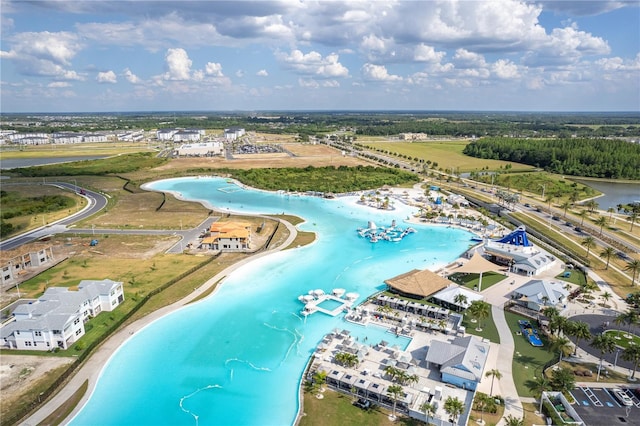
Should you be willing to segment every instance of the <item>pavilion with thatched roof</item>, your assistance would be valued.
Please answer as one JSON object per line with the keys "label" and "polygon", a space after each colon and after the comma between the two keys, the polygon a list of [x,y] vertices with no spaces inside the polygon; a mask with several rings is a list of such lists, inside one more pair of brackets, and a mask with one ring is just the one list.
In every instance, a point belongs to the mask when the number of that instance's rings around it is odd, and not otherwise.
{"label": "pavilion with thatched roof", "polygon": [[429,270],[421,270],[415,269],[405,273],[389,279],[385,281],[390,290],[409,297],[418,298],[426,298],[454,283],[449,280]]}

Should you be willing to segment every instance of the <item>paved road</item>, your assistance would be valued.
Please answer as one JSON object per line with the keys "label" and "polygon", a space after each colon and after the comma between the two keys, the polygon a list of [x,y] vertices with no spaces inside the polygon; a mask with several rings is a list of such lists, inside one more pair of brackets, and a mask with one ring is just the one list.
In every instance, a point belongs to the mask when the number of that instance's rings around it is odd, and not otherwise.
{"label": "paved road", "polygon": [[[571,321],[582,321],[589,324],[591,334],[595,336],[600,334],[603,330],[602,326],[605,321],[609,322],[607,329],[618,329],[626,331],[629,329],[627,325],[616,325],[613,321],[616,316],[611,316],[596,314],[587,314],[569,317]],[[609,364],[614,364],[629,369],[633,369],[633,364],[630,362],[624,361],[619,353],[616,361],[616,352],[614,351],[613,353],[604,355],[604,361]],[[600,357],[600,351],[591,346],[589,341],[579,341],[578,346],[591,355],[599,359]],[[640,336],[640,326],[631,326],[631,332]]]}
{"label": "paved road", "polygon": [[85,194],[79,194],[87,200],[87,206],[80,211],[64,219],[54,222],[53,224],[47,225],[0,242],[0,250],[9,250],[14,249],[22,245],[46,236],[67,231],[67,225],[77,222],[93,215],[103,209],[108,203],[107,197],[100,193],[80,188],[73,184],[62,182],[54,182],[45,184],[67,189],[74,192],[78,190],[83,190]]}

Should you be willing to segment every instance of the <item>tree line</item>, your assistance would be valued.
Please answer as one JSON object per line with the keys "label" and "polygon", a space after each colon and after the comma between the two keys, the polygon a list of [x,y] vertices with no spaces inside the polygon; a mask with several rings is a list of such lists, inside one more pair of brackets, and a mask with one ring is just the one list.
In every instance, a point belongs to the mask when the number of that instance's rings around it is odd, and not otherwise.
{"label": "tree line", "polygon": [[577,176],[620,179],[640,179],[640,145],[619,140],[578,138],[556,139],[520,139],[501,137],[495,138],[482,138],[467,145],[462,153],[478,158],[492,159],[517,162],[541,168],[553,173]]}

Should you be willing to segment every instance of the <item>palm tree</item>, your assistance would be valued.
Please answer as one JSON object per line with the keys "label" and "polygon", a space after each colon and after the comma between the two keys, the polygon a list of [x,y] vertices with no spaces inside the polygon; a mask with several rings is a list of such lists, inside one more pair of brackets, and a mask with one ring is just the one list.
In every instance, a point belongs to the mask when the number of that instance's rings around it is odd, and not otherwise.
{"label": "palm tree", "polygon": [[569,321],[566,328],[565,332],[569,335],[575,337],[575,343],[574,355],[577,353],[578,343],[581,340],[588,340],[592,338],[589,325],[585,322],[581,321]]}
{"label": "palm tree", "polygon": [[635,259],[627,262],[627,264],[624,269],[626,271],[631,271],[632,273],[632,286],[636,285],[635,284],[635,279],[638,272],[640,272],[640,260]]}
{"label": "palm tree", "polygon": [[629,213],[629,217],[628,215],[627,220],[631,222],[630,232],[634,231],[633,230],[634,225],[636,221],[640,216],[640,212],[636,211],[632,211]]}
{"label": "palm tree", "polygon": [[572,204],[570,201],[564,201],[561,205],[562,210],[563,208],[564,213],[563,217],[566,218],[567,211],[568,209]]}
{"label": "palm tree", "polygon": [[398,377],[399,373],[401,373],[401,371],[395,367],[391,365],[387,365],[384,369],[384,372],[390,376],[391,381],[395,381],[396,377]]}
{"label": "palm tree", "polygon": [[399,385],[392,385],[387,388],[387,391],[388,395],[392,397],[393,401],[392,417],[395,418],[395,414],[396,406],[398,398],[404,394],[403,388]]}
{"label": "palm tree", "polygon": [[482,325],[481,321],[489,317],[491,310],[491,304],[481,300],[477,300],[472,302],[468,308],[470,312],[478,321],[478,331],[482,329]]}
{"label": "palm tree", "polygon": [[615,208],[611,207],[610,206],[607,210],[607,211],[609,214],[609,220],[613,219],[612,218],[612,214],[617,210]]}
{"label": "palm tree", "polygon": [[581,221],[580,226],[582,226],[585,218],[586,217],[588,213],[587,210],[581,210],[578,214],[579,217],[581,217]]}
{"label": "palm tree", "polygon": [[314,373],[313,378],[313,382],[317,384],[320,389],[322,389],[322,385],[326,382],[327,374],[328,373],[322,370],[319,370]]}
{"label": "palm tree", "polygon": [[453,420],[453,423],[456,424],[459,416],[464,410],[464,404],[461,400],[456,397],[448,396],[444,403],[444,407],[445,411],[450,415]]}
{"label": "palm tree", "polygon": [[626,361],[632,362],[634,366],[633,372],[631,378],[633,380],[635,379],[635,375],[637,368],[638,364],[640,361],[640,346],[634,345],[629,345],[622,353],[622,358]]}
{"label": "palm tree", "polygon": [[481,418],[479,424],[483,424],[484,422],[483,418],[483,414],[486,408],[492,403],[494,403],[493,398],[481,392],[477,392],[474,401],[474,409],[480,411]]}
{"label": "palm tree", "polygon": [[424,412],[426,416],[426,423],[428,426],[430,419],[430,417],[434,414],[435,414],[436,409],[435,404],[434,404],[426,402],[420,406],[420,410]]}
{"label": "palm tree", "polygon": [[608,270],[609,265],[611,256],[615,255],[616,250],[612,247],[606,247],[600,252],[599,256],[602,258],[606,258],[606,265],[605,270]]}
{"label": "palm tree", "polygon": [[502,376],[501,372],[497,369],[493,369],[487,372],[486,373],[486,377],[492,377],[491,387],[490,392],[490,396],[492,396],[494,381],[496,377],[499,381],[502,377]]}
{"label": "palm tree", "polygon": [[590,236],[587,236],[582,240],[581,245],[585,247],[586,247],[587,251],[586,256],[588,259],[590,251],[595,245],[595,241],[594,237]]}
{"label": "palm tree", "polygon": [[591,342],[591,346],[600,351],[600,360],[597,377],[596,381],[599,381],[600,375],[602,369],[602,365],[605,354],[611,353],[615,350],[616,344],[613,336],[609,334],[601,334],[594,337]]}
{"label": "palm tree", "polygon": [[559,363],[562,361],[563,355],[568,355],[572,353],[572,349],[570,345],[570,340],[563,336],[558,336],[553,338],[551,342],[551,349],[559,351]]}
{"label": "palm tree", "polygon": [[599,226],[600,226],[600,236],[602,236],[603,227],[607,224],[608,221],[606,217],[602,216],[601,216],[597,219],[596,219],[594,223]]}
{"label": "palm tree", "polygon": [[607,307],[608,301],[612,298],[612,294],[610,292],[606,291],[601,295],[601,297],[604,301],[606,306],[604,307]]}
{"label": "palm tree", "polygon": [[510,415],[509,415],[505,417],[505,422],[506,426],[524,426],[524,419],[522,418],[518,418],[514,416]]}
{"label": "palm tree", "polygon": [[575,376],[572,369],[567,367],[553,370],[551,380],[551,385],[553,390],[562,392],[566,394],[571,390],[575,388]]}
{"label": "palm tree", "polygon": [[457,306],[458,313],[460,310],[462,306],[463,308],[468,300],[467,296],[465,294],[459,293],[454,298],[454,302]]}
{"label": "palm tree", "polygon": [[527,385],[532,392],[536,395],[540,394],[540,403],[538,412],[542,413],[542,395],[550,386],[550,382],[543,376],[539,376],[541,377],[537,377],[532,381],[527,382]]}
{"label": "palm tree", "polygon": [[624,324],[628,325],[627,335],[631,334],[630,333],[631,327],[639,322],[640,320],[639,314],[634,310],[631,309],[626,312],[620,314],[613,320],[617,324]]}

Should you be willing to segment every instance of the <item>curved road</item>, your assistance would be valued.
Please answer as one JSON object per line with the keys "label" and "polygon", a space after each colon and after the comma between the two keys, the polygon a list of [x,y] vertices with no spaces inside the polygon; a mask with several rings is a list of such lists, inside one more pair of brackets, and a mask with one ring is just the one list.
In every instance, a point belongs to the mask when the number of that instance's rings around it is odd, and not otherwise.
{"label": "curved road", "polygon": [[108,203],[107,197],[100,193],[77,187],[76,185],[63,182],[56,182],[52,183],[46,183],[46,185],[51,185],[66,189],[75,192],[80,188],[85,194],[77,194],[84,197],[88,202],[84,209],[72,215],[48,225],[32,230],[0,242],[0,250],[10,250],[48,235],[65,232],[68,225],[84,219],[102,210]]}
{"label": "curved road", "polygon": [[[615,316],[610,316],[599,314],[586,314],[569,317],[569,319],[573,321],[582,321],[589,324],[591,334],[595,336],[601,334],[603,330],[602,326],[605,321],[609,322],[608,330],[620,330],[625,331],[629,330],[628,325],[616,325],[614,322]],[[616,352],[605,354],[604,361],[609,364],[614,364],[632,370],[634,368],[633,363],[622,360],[621,352],[620,350],[616,361]],[[591,346],[589,341],[579,341],[578,346],[583,350],[597,358],[600,359],[600,351]],[[632,326],[630,331],[634,334],[640,336],[640,326]]]}

